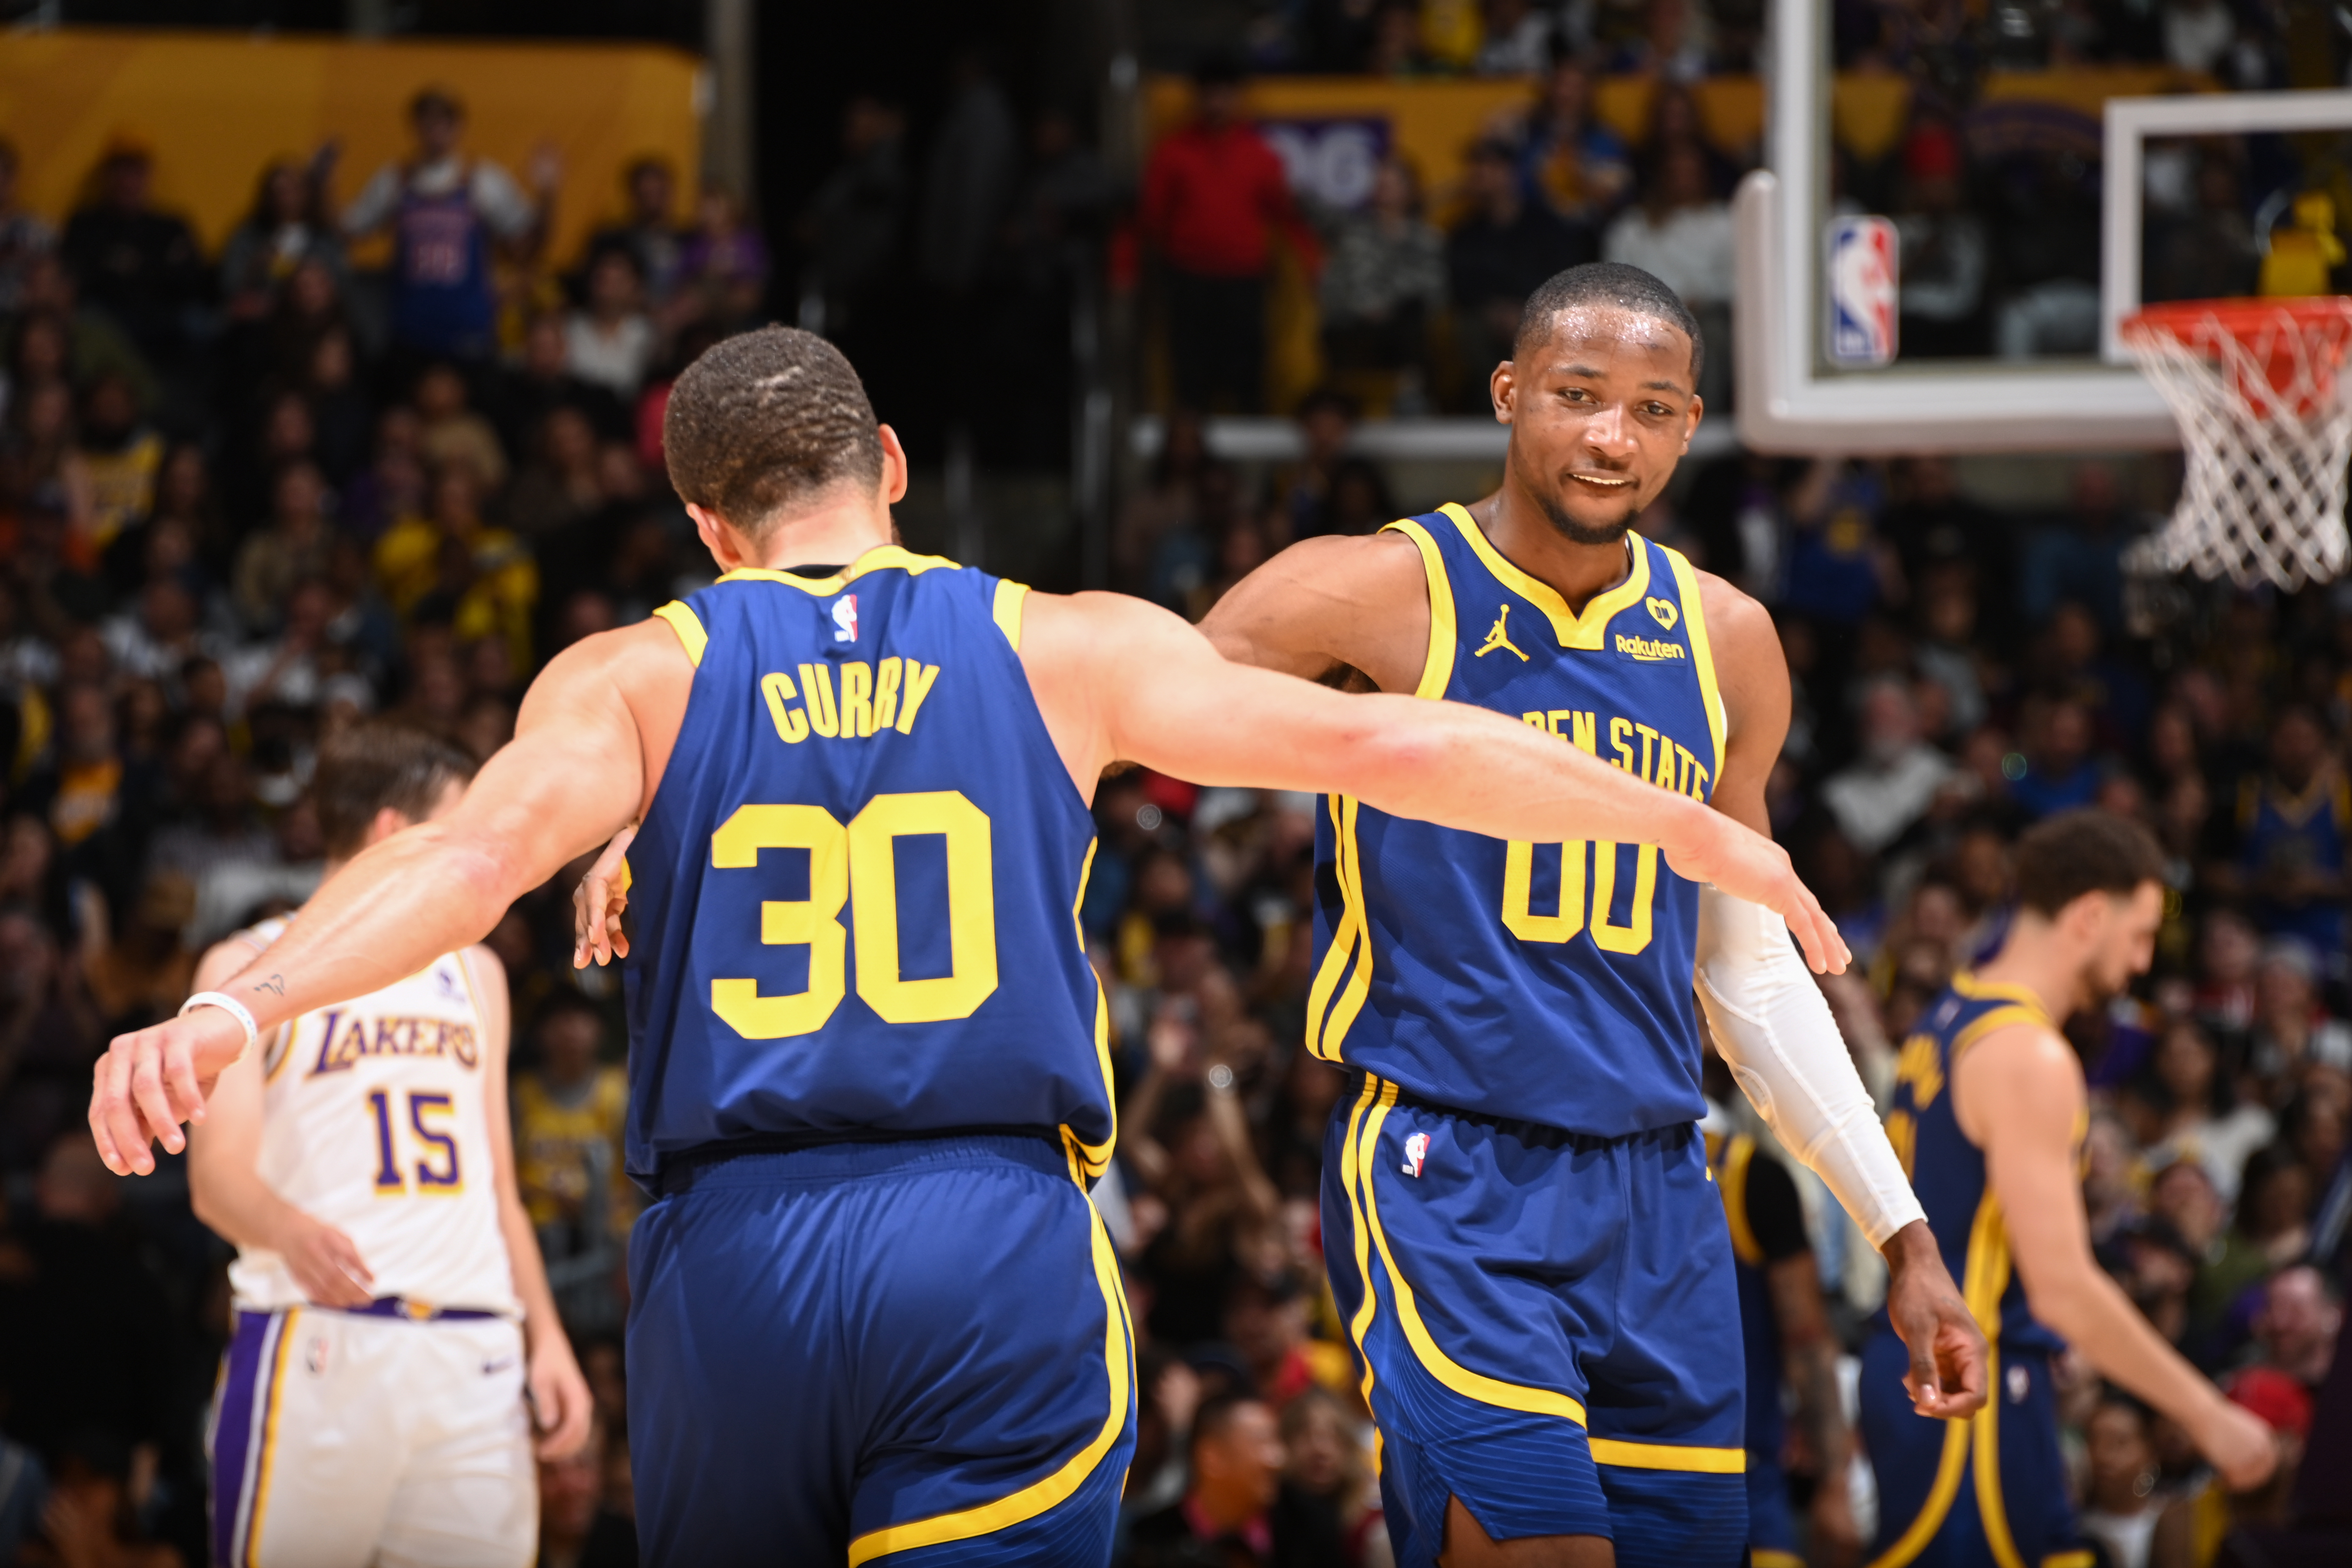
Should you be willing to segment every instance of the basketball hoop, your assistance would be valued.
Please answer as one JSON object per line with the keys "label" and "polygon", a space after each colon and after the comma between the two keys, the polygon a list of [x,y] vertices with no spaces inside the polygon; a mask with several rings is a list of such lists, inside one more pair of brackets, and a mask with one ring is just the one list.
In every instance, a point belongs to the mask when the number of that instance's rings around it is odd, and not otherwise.
{"label": "basketball hoop", "polygon": [[2149,306],[2121,324],[2122,341],[2176,415],[2188,459],[2181,498],[2168,524],[2134,548],[2129,563],[2137,571],[2168,573],[2189,569],[2208,579],[2226,574],[2242,587],[2264,580],[2288,590],[2341,574],[2352,555],[2345,521],[2347,461],[2352,461],[2352,391],[2338,374],[2352,345],[2352,296],[2175,301]]}

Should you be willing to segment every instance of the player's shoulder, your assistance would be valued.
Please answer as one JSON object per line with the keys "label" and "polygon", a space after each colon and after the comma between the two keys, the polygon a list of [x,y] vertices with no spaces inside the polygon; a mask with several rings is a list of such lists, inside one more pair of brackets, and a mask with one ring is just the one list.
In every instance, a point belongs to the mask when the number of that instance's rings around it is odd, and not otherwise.
{"label": "player's shoulder", "polygon": [[1756,598],[1720,575],[1694,565],[1693,573],[1711,640],[1718,653],[1752,648],[1760,638],[1769,638],[1777,648],[1778,633],[1769,610]]}

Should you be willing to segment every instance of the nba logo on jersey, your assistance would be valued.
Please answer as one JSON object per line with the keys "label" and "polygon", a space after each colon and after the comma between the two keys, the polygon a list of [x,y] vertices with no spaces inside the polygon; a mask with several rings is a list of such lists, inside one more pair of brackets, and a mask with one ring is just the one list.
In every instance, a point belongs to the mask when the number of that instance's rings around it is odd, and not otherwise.
{"label": "nba logo on jersey", "polygon": [[1894,361],[1897,352],[1897,237],[1892,221],[1881,216],[1856,216],[1830,218],[1826,237],[1826,357],[1842,366],[1880,366]]}
{"label": "nba logo on jersey", "polygon": [[854,643],[858,639],[856,595],[850,593],[833,604],[831,614],[835,625],[834,640],[837,643]]}
{"label": "nba logo on jersey", "polygon": [[1417,1178],[1422,1173],[1430,1142],[1429,1135],[1425,1132],[1415,1132],[1407,1139],[1405,1145],[1405,1161],[1402,1167],[1404,1173]]}

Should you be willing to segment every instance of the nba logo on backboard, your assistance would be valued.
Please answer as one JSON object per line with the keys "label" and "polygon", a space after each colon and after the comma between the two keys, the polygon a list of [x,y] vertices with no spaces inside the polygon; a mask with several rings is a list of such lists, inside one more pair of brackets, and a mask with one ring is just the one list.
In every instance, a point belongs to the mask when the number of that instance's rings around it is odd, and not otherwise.
{"label": "nba logo on backboard", "polygon": [[1835,365],[1860,367],[1885,365],[1895,359],[1897,350],[1897,238],[1894,224],[1884,216],[1836,216],[1829,220],[1826,239],[1826,356]]}

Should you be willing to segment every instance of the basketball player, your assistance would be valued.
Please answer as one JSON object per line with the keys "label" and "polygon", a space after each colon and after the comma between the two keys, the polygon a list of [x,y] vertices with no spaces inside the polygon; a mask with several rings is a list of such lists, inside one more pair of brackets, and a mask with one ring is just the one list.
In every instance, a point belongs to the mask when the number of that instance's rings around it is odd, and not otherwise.
{"label": "basketball player", "polygon": [[[507,1109],[508,999],[502,965],[478,946],[424,958],[415,972],[342,1005],[290,1015],[220,1077],[189,1153],[190,1191],[196,1214],[240,1249],[231,1271],[236,1320],[211,1425],[213,1561],[249,1567],[527,1565],[536,1551],[537,1498],[530,1410],[545,1427],[539,1452],[561,1458],[585,1440],[592,1400],[554,1310],[537,1243],[517,1187]],[[314,791],[331,868],[412,824],[446,816],[475,770],[467,755],[425,732],[379,721],[355,728],[321,747]],[[209,989],[268,955],[288,923],[275,919],[226,940],[204,956],[195,984]]]}
{"label": "basketball player", "polygon": [[2275,1461],[2263,1422],[2227,1399],[2173,1351],[2092,1256],[2078,1174],[2088,1115],[2084,1071],[2058,1026],[2074,1011],[2100,1007],[2148,965],[2162,911],[2164,854],[2141,826],[2087,808],[2053,816],[2025,834],[2016,849],[2018,910],[2000,953],[1975,973],[1959,974],[1903,1046],[1887,1125],[1977,1319],[1991,1340],[1991,1397],[1973,1417],[1932,1426],[1903,1419],[1888,1394],[1904,1352],[1883,1328],[1864,1348],[1860,1420],[1881,1503],[1875,1566],[2090,1568],[2095,1555],[2075,1531],[2049,1367],[2053,1353],[2071,1343],[2105,1377],[2179,1423],[2233,1490],[2260,1485]]}
{"label": "basketball player", "polygon": [[[1382,1437],[1385,1510],[1402,1564],[1592,1563],[1618,1563],[1731,1564],[1746,1541],[1741,1344],[1731,1247],[1706,1172],[1694,970],[1722,1054],[1783,1143],[1818,1172],[1889,1262],[1892,1318],[1911,1352],[1904,1381],[1923,1416],[1966,1413],[1981,1398],[1983,1343],[1948,1274],[1821,995],[1770,913],[1600,830],[1539,838],[1402,820],[1373,802],[1336,791],[1319,814],[1316,972],[1306,1046],[1356,1074],[1327,1139],[1323,1203],[1326,1251]],[[1489,381],[1496,418],[1511,427],[1501,489],[1482,501],[1392,523],[1373,536],[1312,539],[1285,551],[1222,598],[1202,628],[1227,658],[1349,688],[1480,706],[1763,832],[1766,785],[1787,729],[1791,690],[1773,624],[1755,602],[1631,528],[1665,485],[1700,418],[1698,327],[1674,292],[1639,268],[1596,263],[1559,273],[1526,302],[1513,354]]]}
{"label": "basketball player", "polygon": [[510,900],[634,820],[630,1172],[657,1194],[631,1236],[630,1421],[641,1542],[651,1562],[710,1568],[751,1561],[1103,1563],[1133,1436],[1130,1340],[1114,1253],[1084,1193],[1114,1141],[1107,1011],[1074,922],[1095,840],[1087,801],[1105,765],[1122,757],[1201,782],[1336,791],[1506,838],[1588,834],[1655,845],[1670,864],[1787,912],[1815,963],[1843,963],[1838,938],[1770,842],[1714,812],[1474,708],[1342,695],[1228,662],[1175,616],[1114,595],[1047,596],[889,543],[907,460],[840,353],[812,334],[774,327],[715,346],[676,382],[664,425],[670,474],[724,576],[644,624],[582,640],[554,658],[526,695],[515,741],[489,762],[451,816],[378,844],[334,878],[272,947],[174,1022],[117,1040],[93,1084],[92,1131],[116,1170],[147,1170],[250,1032],[386,984],[488,931]]}

